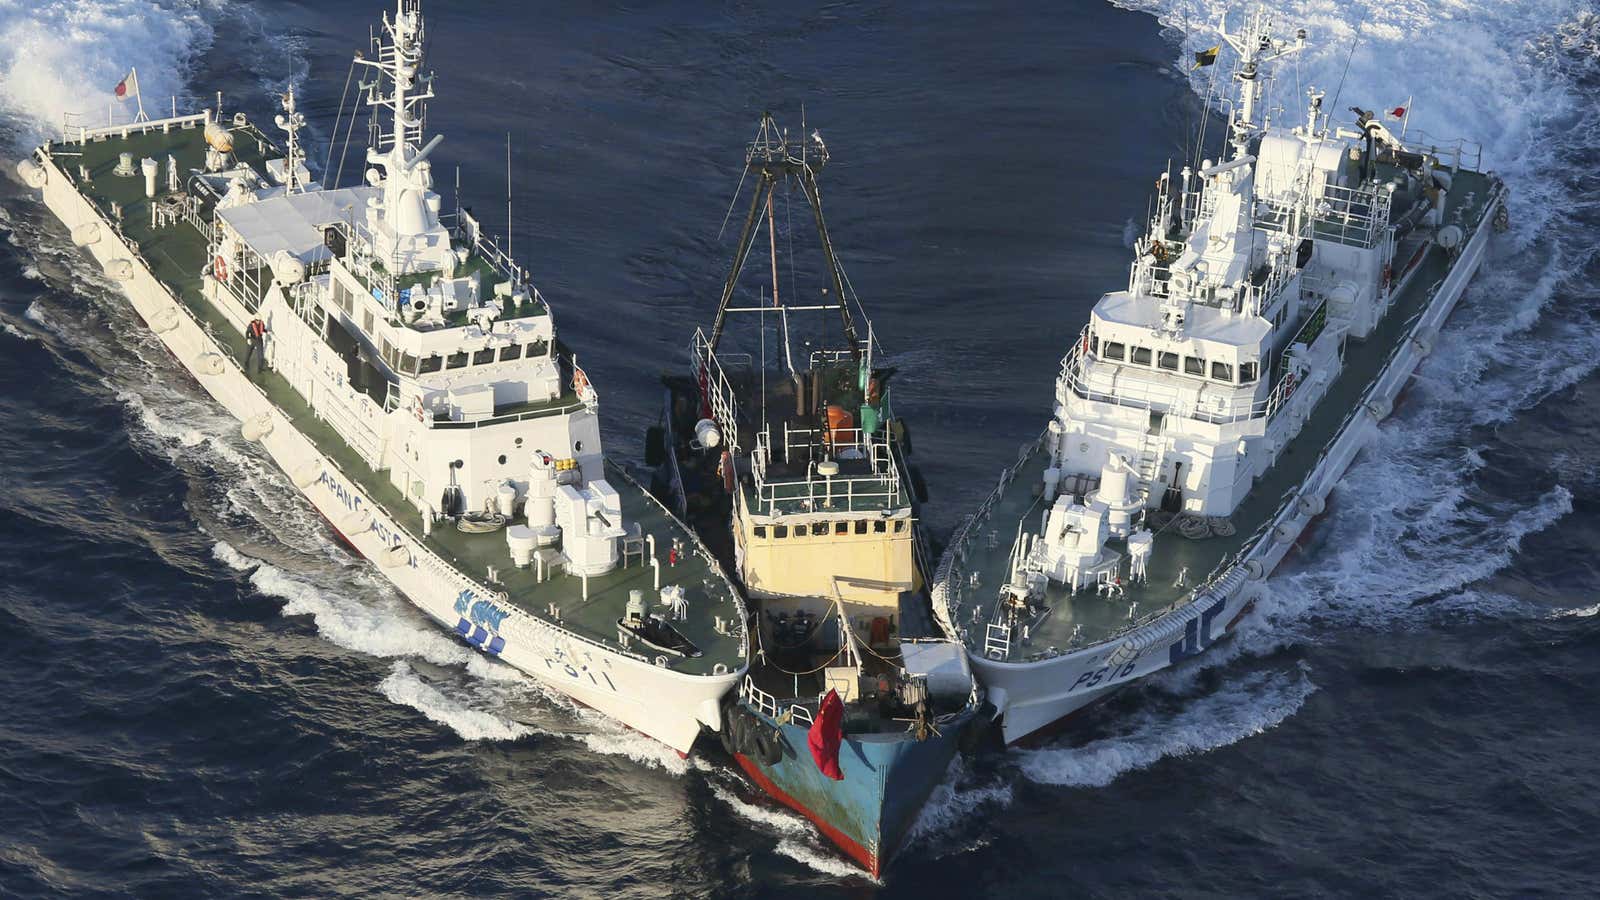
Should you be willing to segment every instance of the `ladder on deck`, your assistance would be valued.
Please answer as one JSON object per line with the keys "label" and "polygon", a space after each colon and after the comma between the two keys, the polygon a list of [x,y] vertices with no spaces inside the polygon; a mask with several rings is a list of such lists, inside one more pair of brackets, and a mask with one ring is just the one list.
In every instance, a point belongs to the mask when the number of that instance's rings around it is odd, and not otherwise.
{"label": "ladder on deck", "polygon": [[1154,486],[1159,475],[1165,454],[1166,442],[1157,432],[1146,432],[1142,437],[1137,464],[1137,474],[1141,504],[1147,506]]}
{"label": "ladder on deck", "polygon": [[1009,626],[1001,623],[988,623],[986,632],[984,653],[986,657],[996,660],[1006,660],[1009,656],[1010,634],[1011,630]]}
{"label": "ladder on deck", "polygon": [[648,564],[647,556],[646,541],[638,522],[631,522],[628,532],[623,538],[621,544],[621,552],[623,567],[628,569],[632,564],[632,560],[636,557],[640,565]]}

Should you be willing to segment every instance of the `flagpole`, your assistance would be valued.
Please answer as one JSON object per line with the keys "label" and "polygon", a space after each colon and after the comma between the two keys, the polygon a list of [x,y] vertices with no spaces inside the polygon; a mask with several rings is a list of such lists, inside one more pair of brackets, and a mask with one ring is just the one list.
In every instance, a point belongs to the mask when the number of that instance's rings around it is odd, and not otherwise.
{"label": "flagpole", "polygon": [[130,77],[133,82],[133,90],[137,106],[137,111],[135,119],[136,123],[149,121],[149,118],[143,109],[142,102],[142,96],[137,77],[137,72],[136,67],[130,67]]}
{"label": "flagpole", "polygon": [[1405,113],[1402,120],[1402,132],[1401,137],[1404,138],[1409,124],[1409,117],[1414,99],[1414,95],[1408,95],[1408,99],[1405,108]]}

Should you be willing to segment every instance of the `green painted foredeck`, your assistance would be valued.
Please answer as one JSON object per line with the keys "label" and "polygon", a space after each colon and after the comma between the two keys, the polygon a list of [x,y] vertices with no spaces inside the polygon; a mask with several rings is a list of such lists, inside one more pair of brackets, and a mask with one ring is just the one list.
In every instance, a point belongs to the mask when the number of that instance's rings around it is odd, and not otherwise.
{"label": "green painted foredeck", "polygon": [[[513,567],[503,532],[464,535],[446,521],[425,537],[421,515],[381,471],[373,471],[332,426],[318,418],[297,391],[278,373],[265,369],[255,379],[269,398],[336,466],[413,537],[479,583],[486,583],[489,566],[495,567],[498,581],[490,586],[506,591],[507,599],[529,613],[622,653],[616,622],[623,615],[629,591],[640,588],[660,612],[651,567],[637,563],[590,579],[585,601],[582,579],[557,572],[540,584],[532,570]],[[112,175],[120,152],[133,152],[135,162],[148,155],[163,162],[159,185],[165,191],[165,156],[174,155],[182,173],[202,166],[205,152],[204,134],[199,127],[88,142],[54,145],[51,149],[61,168],[77,181],[79,163],[88,166],[91,180],[76,187],[110,218],[111,203],[122,204],[122,232],[138,246],[154,276],[166,284],[236,361],[244,362],[246,346],[243,334],[202,295],[202,277],[208,251],[205,237],[188,222],[154,230],[141,178]],[[682,585],[690,604],[689,619],[672,624],[703,652],[699,658],[669,658],[669,668],[690,674],[710,674],[718,663],[734,671],[743,663],[737,626],[725,635],[714,630],[714,616],[736,623],[741,613],[731,585],[699,552],[683,552],[676,567],[667,566],[668,548],[675,537],[690,549],[696,546],[693,536],[630,478],[608,463],[609,476],[622,501],[625,522],[633,522],[655,537],[663,584]],[[547,404],[534,404],[515,410],[516,417],[559,414],[581,405],[571,393]],[[236,139],[236,156],[259,169],[265,158],[253,138]],[[634,642],[633,655],[651,659],[655,654]],[[554,620],[547,611],[552,603],[560,611]],[[474,427],[493,427],[491,421]]]}
{"label": "green painted foredeck", "polygon": [[[1112,599],[1089,589],[1073,595],[1052,582],[1042,603],[1051,610],[1031,625],[1029,638],[1013,640],[1012,659],[1093,645],[1181,601],[1223,562],[1238,553],[1258,529],[1271,520],[1287,496],[1295,491],[1405,336],[1451,265],[1445,254],[1433,245],[1398,295],[1389,311],[1367,340],[1346,342],[1343,370],[1274,466],[1257,479],[1251,491],[1229,519],[1237,531],[1233,536],[1190,541],[1171,530],[1158,536],[1148,567],[1147,583],[1125,585],[1125,595]],[[1045,505],[1032,488],[1040,484],[1049,456],[1035,450],[983,522],[974,522],[966,537],[967,560],[953,599],[952,613],[970,649],[983,653],[986,624],[993,621],[1000,588],[1008,581],[1010,553],[1020,526],[1037,534]],[[1465,208],[1465,222],[1479,224],[1493,191],[1487,175],[1464,171],[1456,175],[1447,202],[1446,221],[1452,221],[1457,208]],[[1186,587],[1174,586],[1179,572],[1187,570]],[[1121,541],[1113,541],[1110,548],[1124,553]],[[971,585],[970,573],[978,575],[978,586]],[[1473,194],[1471,207],[1464,203]]]}

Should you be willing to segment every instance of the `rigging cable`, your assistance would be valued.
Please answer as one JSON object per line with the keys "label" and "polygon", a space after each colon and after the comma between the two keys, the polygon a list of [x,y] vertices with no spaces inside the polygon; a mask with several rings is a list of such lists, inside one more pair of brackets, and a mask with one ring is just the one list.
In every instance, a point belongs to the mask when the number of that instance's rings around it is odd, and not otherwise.
{"label": "rigging cable", "polygon": [[1365,20],[1365,15],[1358,21],[1355,27],[1352,42],[1342,74],[1329,111],[1336,110],[1339,98],[1342,93],[1342,88],[1346,78],[1354,52],[1359,43],[1360,30]]}
{"label": "rigging cable", "polygon": [[[353,73],[356,62],[352,57],[345,85],[329,140],[329,144],[322,172],[324,179],[331,164],[331,157],[334,144],[337,140],[339,127],[350,84],[353,79]],[[355,115],[354,109],[351,116]]]}

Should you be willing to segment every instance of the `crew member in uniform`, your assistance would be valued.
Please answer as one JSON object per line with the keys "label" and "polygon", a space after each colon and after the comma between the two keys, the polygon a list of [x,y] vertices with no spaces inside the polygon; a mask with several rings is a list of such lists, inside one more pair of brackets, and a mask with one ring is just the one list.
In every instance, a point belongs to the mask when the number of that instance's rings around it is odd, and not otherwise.
{"label": "crew member in uniform", "polygon": [[264,362],[264,338],[266,331],[265,323],[259,318],[253,318],[248,325],[246,330],[247,352],[245,367],[247,374],[252,378],[258,375]]}

